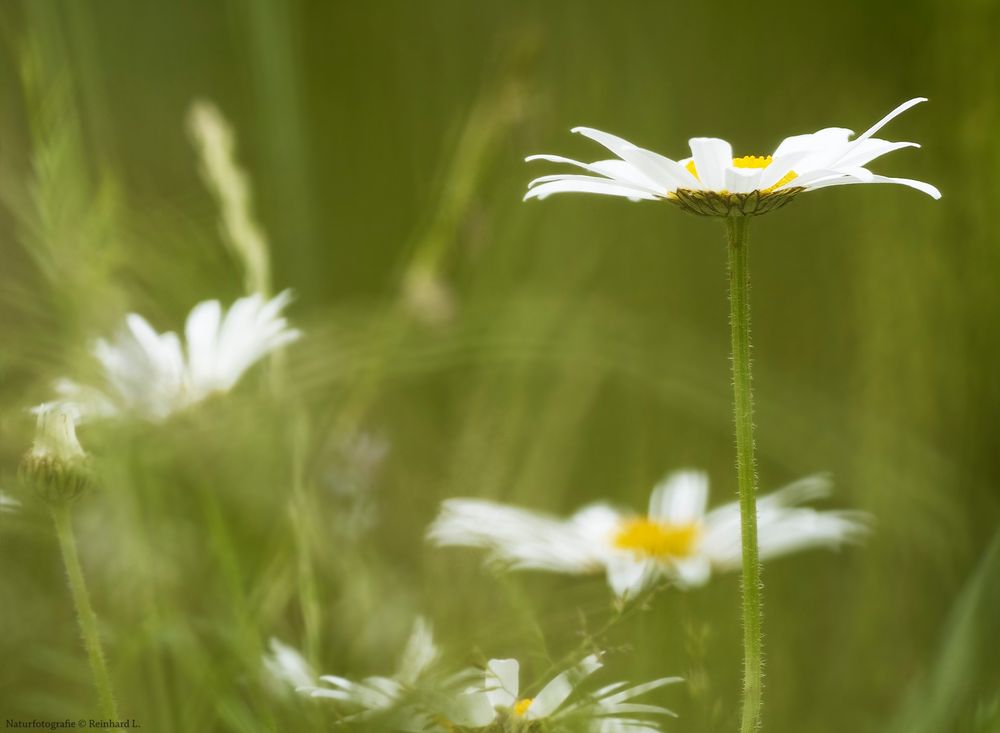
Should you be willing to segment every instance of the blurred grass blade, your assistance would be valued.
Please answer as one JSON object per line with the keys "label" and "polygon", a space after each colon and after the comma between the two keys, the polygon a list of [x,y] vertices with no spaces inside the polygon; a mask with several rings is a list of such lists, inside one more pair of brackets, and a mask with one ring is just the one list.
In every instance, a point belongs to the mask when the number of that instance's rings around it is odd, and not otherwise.
{"label": "blurred grass blade", "polygon": [[997,682],[1000,677],[1000,660],[995,652],[1000,648],[1000,573],[1000,532],[994,538],[974,573],[965,585],[949,616],[939,651],[929,674],[913,686],[895,722],[889,729],[891,733],[938,733],[942,731],[970,730],[959,726],[972,715],[985,696],[995,692]]}

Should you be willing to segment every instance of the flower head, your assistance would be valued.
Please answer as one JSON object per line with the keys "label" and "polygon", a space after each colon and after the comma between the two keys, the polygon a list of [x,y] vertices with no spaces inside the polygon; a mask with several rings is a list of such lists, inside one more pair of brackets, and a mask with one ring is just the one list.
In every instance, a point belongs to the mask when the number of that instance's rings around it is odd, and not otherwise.
{"label": "flower head", "polygon": [[[346,722],[365,722],[377,718],[382,726],[388,729],[406,731],[451,730],[455,727],[482,727],[492,719],[493,711],[484,695],[466,691],[471,676],[469,672],[442,677],[433,671],[439,655],[430,627],[424,619],[417,618],[396,672],[390,676],[373,676],[358,680],[332,675],[321,676],[318,680],[296,685],[297,692],[312,698],[331,700],[341,707]],[[287,681],[300,680],[312,672],[298,653],[278,646],[264,662],[267,669]]]}
{"label": "flower head", "polygon": [[537,693],[528,696],[521,693],[519,662],[513,659],[491,659],[486,668],[481,690],[495,710],[495,720],[503,730],[525,728],[536,722],[564,723],[574,719],[583,724],[579,729],[597,732],[606,731],[630,731],[637,733],[660,730],[656,724],[643,718],[650,715],[674,715],[668,709],[654,705],[629,703],[632,699],[655,689],[680,681],[680,678],[663,678],[633,686],[623,681],[607,685],[589,693],[582,693],[578,689],[585,680],[603,666],[597,655],[589,655],[556,675],[539,689]]}
{"label": "flower head", "polygon": [[[301,332],[289,327],[281,312],[291,298],[287,290],[269,301],[258,294],[240,298],[224,313],[218,300],[203,301],[194,307],[187,318],[184,344],[174,332],[158,333],[140,314],[128,314],[123,328],[113,341],[99,340],[92,350],[102,368],[104,385],[99,388],[80,385],[68,380],[61,381],[56,387],[62,399],[72,401],[86,418],[131,414],[153,421],[160,421],[215,394],[230,391],[247,370],[269,353],[298,338]],[[66,404],[56,401],[48,405]]]}
{"label": "flower head", "polygon": [[55,405],[43,405],[35,408],[36,420],[36,433],[31,448],[22,460],[20,471],[22,479],[48,501],[60,501],[74,499],[81,495],[90,483],[87,455],[77,439],[76,428],[79,413],[74,405],[67,403]]}
{"label": "flower head", "polygon": [[[622,510],[607,504],[591,504],[566,519],[477,499],[453,499],[445,501],[439,515],[428,531],[429,540],[439,545],[476,547],[488,550],[488,560],[513,569],[532,569],[577,574],[605,572],[611,589],[620,597],[633,597],[663,578],[684,589],[707,583],[713,571],[737,570],[741,561],[739,504],[733,502],[707,512],[708,480],[704,472],[682,471],[670,475],[653,489],[646,515]],[[758,533],[762,560],[812,547],[836,547],[859,538],[865,532],[864,515],[856,512],[821,511],[797,505],[829,494],[830,482],[822,477],[808,477],[758,500]]]}
{"label": "flower head", "polygon": [[872,160],[897,149],[920,146],[912,142],[889,142],[872,136],[896,116],[926,99],[916,97],[901,105],[855,139],[850,140],[853,131],[842,128],[825,128],[814,133],[787,137],[770,155],[734,157],[731,144],[718,138],[693,138],[689,141],[691,156],[676,161],[637,146],[621,138],[592,128],[578,127],[571,130],[600,143],[619,158],[586,163],[555,155],[534,155],[526,158],[573,165],[595,175],[564,174],[546,175],[531,181],[525,199],[542,199],[555,193],[571,192],[594,193],[625,197],[631,200],[666,200],[692,213],[709,216],[747,216],[761,214],[782,207],[800,193],[830,186],[866,183],[895,183],[915,188],[937,199],[941,193],[931,184],[904,178],[893,178],[874,174],[865,167]]}

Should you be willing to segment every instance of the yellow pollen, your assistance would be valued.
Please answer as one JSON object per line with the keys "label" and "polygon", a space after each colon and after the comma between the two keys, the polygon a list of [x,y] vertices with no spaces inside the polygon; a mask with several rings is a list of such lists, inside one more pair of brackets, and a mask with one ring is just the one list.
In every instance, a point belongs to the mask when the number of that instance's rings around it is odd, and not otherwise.
{"label": "yellow pollen", "polygon": [[672,525],[643,518],[636,518],[624,522],[615,536],[614,545],[621,549],[629,550],[637,555],[660,558],[665,557],[683,557],[691,554],[700,531],[699,526],[693,523]]}
{"label": "yellow pollen", "polygon": [[524,717],[533,702],[533,698],[524,698],[516,701],[512,708],[514,715],[518,717]]}
{"label": "yellow pollen", "polygon": [[[732,164],[734,168],[767,168],[773,161],[772,156],[756,156],[751,155],[747,156],[734,157]],[[775,183],[761,191],[765,193],[769,193],[797,178],[798,174],[793,171],[790,171]],[[685,167],[696,179],[700,180],[694,160],[689,160]]]}
{"label": "yellow pollen", "polygon": [[755,156],[752,155],[733,158],[733,166],[736,168],[765,168],[772,163],[772,156]]}

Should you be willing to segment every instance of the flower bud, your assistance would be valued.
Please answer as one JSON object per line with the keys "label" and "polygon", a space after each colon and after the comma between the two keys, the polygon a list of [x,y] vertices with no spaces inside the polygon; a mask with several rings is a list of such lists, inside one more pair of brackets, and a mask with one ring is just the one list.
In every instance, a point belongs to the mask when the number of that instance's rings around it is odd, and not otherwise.
{"label": "flower bud", "polygon": [[31,448],[22,460],[19,473],[22,481],[47,502],[56,503],[77,499],[90,485],[89,459],[76,437],[76,415],[72,406],[63,404],[42,405],[36,409],[37,421],[35,438]]}

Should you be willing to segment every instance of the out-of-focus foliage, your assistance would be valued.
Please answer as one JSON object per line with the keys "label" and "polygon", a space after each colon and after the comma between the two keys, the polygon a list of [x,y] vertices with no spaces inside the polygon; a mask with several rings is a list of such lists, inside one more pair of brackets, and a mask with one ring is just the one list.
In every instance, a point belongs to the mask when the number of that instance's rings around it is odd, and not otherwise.
{"label": "out-of-focus foliage", "polygon": [[[270,252],[273,287],[298,293],[289,315],[306,334],[282,359],[244,380],[237,390],[163,424],[89,424],[78,431],[103,480],[75,509],[80,546],[123,713],[151,731],[325,729],[333,710],[268,687],[260,660],[271,635],[302,648],[317,671],[358,676],[391,670],[417,613],[430,617],[446,654],[459,663],[516,655],[534,680],[602,625],[611,601],[601,579],[491,575],[471,553],[427,549],[422,535],[442,498],[476,495],[564,513],[598,497],[638,506],[664,472],[689,465],[709,471],[718,503],[734,494],[722,229],[666,206],[578,196],[522,205],[529,153],[554,150],[591,160],[592,145],[567,133],[571,125],[588,124],[678,157],[692,135],[723,135],[746,154],[770,150],[783,136],[834,125],[861,130],[898,102],[922,94],[932,101],[893,123],[891,139],[922,141],[924,149],[886,157],[879,170],[938,184],[941,202],[895,187],[848,187],[815,193],[751,225],[756,390],[762,489],[820,470],[834,474],[837,505],[872,512],[876,529],[863,549],[788,557],[766,566],[767,729],[778,731],[997,731],[997,570],[1000,464],[997,460],[1000,176],[1000,5],[983,0],[764,4],[633,2],[268,2],[174,3],[25,0],[0,7],[0,488],[24,504],[0,519],[0,717],[58,719],[91,714],[94,699],[51,529],[43,508],[17,491],[16,466],[32,440],[29,407],[50,397],[52,379],[92,372],[87,347],[134,309],[161,330],[178,329],[197,300],[241,296],[245,279],[186,127],[192,102],[210,99],[228,119]],[[700,591],[663,593],[604,637],[612,679],[688,678],[655,699],[681,714],[669,730],[704,731],[736,727],[740,645],[737,578],[727,575]]]}

